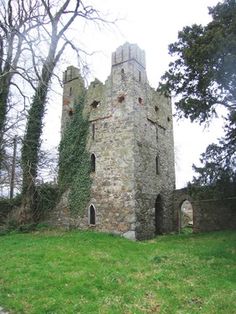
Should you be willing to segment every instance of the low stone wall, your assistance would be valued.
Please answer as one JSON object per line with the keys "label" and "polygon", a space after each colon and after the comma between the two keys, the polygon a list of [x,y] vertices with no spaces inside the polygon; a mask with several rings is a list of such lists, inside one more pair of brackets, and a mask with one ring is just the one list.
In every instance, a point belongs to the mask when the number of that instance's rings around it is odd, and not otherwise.
{"label": "low stone wall", "polygon": [[208,200],[203,200],[194,202],[194,217],[193,232],[205,232],[219,230],[232,229],[236,229],[236,213],[235,200],[230,198],[225,199],[221,199],[215,200],[216,199]]}
{"label": "low stone wall", "polygon": [[[179,190],[175,190],[174,195],[173,208],[174,206],[173,217],[173,227],[170,231],[178,232],[181,228],[181,223],[180,219],[181,215],[181,206],[186,199],[191,203],[193,210],[193,232],[205,232],[230,229],[236,229],[236,198],[234,197],[222,199],[197,199],[196,197],[190,196],[188,189],[181,189]],[[62,197],[60,202],[52,212],[51,212],[47,222],[53,225],[60,226],[67,228],[74,227],[82,229],[89,229],[88,220],[86,213],[83,217],[71,217],[68,207],[68,190]],[[136,238],[140,240],[146,238],[150,238],[154,236],[154,232],[151,234],[144,233],[150,231],[155,226],[151,225],[146,227],[148,231],[146,231],[144,224],[142,231]],[[92,226],[93,229],[104,231],[113,231],[110,229],[98,224],[96,227]],[[123,234],[122,230],[115,229],[115,225],[114,228],[118,234]],[[127,235],[128,238],[134,238],[133,234],[132,232],[132,237]],[[145,236],[141,235],[145,234]]]}
{"label": "low stone wall", "polygon": [[192,205],[193,209],[193,232],[205,232],[221,230],[232,229],[236,229],[236,196],[223,199],[199,199],[195,198],[188,193],[188,189],[186,188],[184,189],[176,190],[174,200],[174,222],[173,222],[176,231],[180,231],[180,212],[182,203],[186,200],[190,201]]}

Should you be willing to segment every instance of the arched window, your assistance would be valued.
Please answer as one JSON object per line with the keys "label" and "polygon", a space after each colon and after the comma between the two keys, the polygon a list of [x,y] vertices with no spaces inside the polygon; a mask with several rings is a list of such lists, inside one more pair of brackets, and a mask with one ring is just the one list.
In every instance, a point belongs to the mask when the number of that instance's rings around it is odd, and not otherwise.
{"label": "arched window", "polygon": [[91,225],[95,225],[96,223],[96,216],[95,207],[92,205],[90,205],[89,210],[89,224]]}
{"label": "arched window", "polygon": [[138,99],[139,104],[142,105],[143,105],[143,100],[140,96]]}
{"label": "arched window", "polygon": [[94,154],[91,154],[91,172],[95,172],[96,168],[96,158]]}

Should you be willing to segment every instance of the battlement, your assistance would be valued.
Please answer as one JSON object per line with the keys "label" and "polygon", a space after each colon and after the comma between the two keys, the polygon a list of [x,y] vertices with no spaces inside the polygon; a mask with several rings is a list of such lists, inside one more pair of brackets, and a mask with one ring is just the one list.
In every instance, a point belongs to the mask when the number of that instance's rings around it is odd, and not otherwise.
{"label": "battlement", "polygon": [[117,48],[115,52],[112,53],[112,66],[115,66],[128,61],[135,61],[145,69],[146,68],[145,53],[142,49],[139,48],[137,44],[131,44],[127,42],[125,44]]}
{"label": "battlement", "polygon": [[73,66],[68,66],[64,73],[63,74],[63,82],[64,84],[74,79],[76,79],[80,76],[80,72],[79,69]]}

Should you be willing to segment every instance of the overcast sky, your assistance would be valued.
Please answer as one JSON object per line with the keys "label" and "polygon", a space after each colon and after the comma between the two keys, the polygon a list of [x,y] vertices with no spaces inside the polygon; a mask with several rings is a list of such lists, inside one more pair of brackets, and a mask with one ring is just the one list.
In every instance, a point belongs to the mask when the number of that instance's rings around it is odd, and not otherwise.
{"label": "overcast sky", "polygon": [[[131,43],[137,43],[141,49],[145,49],[146,55],[147,73],[150,85],[155,88],[157,87],[161,77],[167,69],[171,58],[168,54],[168,45],[177,40],[178,31],[187,25],[191,25],[195,23],[207,24],[210,20],[208,13],[208,7],[213,6],[219,2],[215,0],[147,0],[143,1],[137,0],[94,0],[89,2],[105,14],[108,19],[112,20],[118,18],[116,26],[112,25],[98,28],[100,27],[88,23],[73,29],[75,39],[79,41],[84,49],[89,52],[97,51],[93,56],[86,58],[91,70],[90,80],[95,77],[104,82],[110,73],[111,65],[111,54],[119,46],[127,41]],[[206,128],[202,127],[185,120],[175,121],[174,126],[175,151],[176,163],[176,182],[177,188],[185,186],[188,181],[191,181],[193,175],[192,166],[193,163],[198,164],[200,155],[205,149],[208,144],[214,141],[222,135],[222,119],[212,121],[212,127]],[[47,141],[47,146],[54,146],[59,143],[60,137],[61,95],[62,91],[57,87],[56,92],[50,96],[45,129],[44,136]],[[61,69],[64,70],[67,65],[77,65],[76,60],[69,54],[64,56]]]}

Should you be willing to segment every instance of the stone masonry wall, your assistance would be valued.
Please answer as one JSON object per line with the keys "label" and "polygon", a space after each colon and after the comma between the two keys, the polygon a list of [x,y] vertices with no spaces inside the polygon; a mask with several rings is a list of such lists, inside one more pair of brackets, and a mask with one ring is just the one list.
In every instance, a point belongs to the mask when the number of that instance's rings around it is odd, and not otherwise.
{"label": "stone masonry wall", "polygon": [[224,199],[200,199],[196,197],[188,195],[188,191],[185,187],[184,189],[176,190],[174,193],[174,209],[175,207],[174,221],[175,231],[178,231],[180,227],[180,219],[179,221],[180,214],[180,210],[182,203],[186,200],[190,201],[193,209],[193,232],[205,232],[221,230],[232,229],[236,229],[236,216],[235,197],[228,198]]}
{"label": "stone masonry wall", "polygon": [[61,134],[63,134],[67,124],[70,120],[73,114],[74,108],[74,107],[78,102],[79,96],[85,91],[84,82],[80,74],[79,69],[76,68],[70,65],[64,73],[63,78],[64,87],[63,92],[62,116],[61,123]]}
{"label": "stone masonry wall", "polygon": [[194,202],[194,209],[193,213],[194,217],[193,232],[205,232],[221,230],[230,229],[236,229],[236,215],[235,200],[227,199],[221,200],[203,200]]}
{"label": "stone masonry wall", "polygon": [[[87,144],[87,148],[91,155],[95,156],[95,171],[91,173],[92,182],[91,199],[84,211],[84,215],[71,219],[67,208],[68,196],[65,195],[61,205],[57,209],[58,214],[55,219],[61,223],[72,224],[81,228],[89,228],[90,207],[95,208],[96,222],[92,227],[98,230],[118,233],[133,239],[145,239],[153,237],[157,233],[156,219],[161,221],[159,233],[173,231],[173,192],[175,185],[173,131],[171,107],[170,99],[159,95],[156,91],[149,86],[146,73],[145,54],[137,45],[127,43],[117,49],[112,55],[112,71],[105,84],[95,80],[86,91],[86,105],[83,113],[89,116],[90,132]],[[79,93],[84,90],[80,78],[77,79],[78,89],[72,84],[76,84],[76,80],[64,78],[65,83],[64,92],[64,102],[72,103],[75,97],[79,98]],[[155,203],[159,194],[162,199],[162,212],[156,217]],[[62,132],[70,120],[63,104]],[[77,73],[72,67],[72,73]],[[76,93],[71,95],[72,90]]]}
{"label": "stone masonry wall", "polygon": [[[136,194],[137,204],[136,209],[139,208],[140,225],[137,227],[139,231],[139,238],[153,237],[157,233],[164,233],[172,231],[173,201],[173,191],[175,187],[175,183],[173,131],[171,107],[170,100],[160,96],[152,89],[147,86],[146,95],[146,101],[143,106],[138,109],[136,115],[136,152],[135,156],[136,164]],[[160,228],[156,231],[155,220],[155,202],[159,194],[162,200],[162,210],[156,218],[161,220],[159,224]]]}

